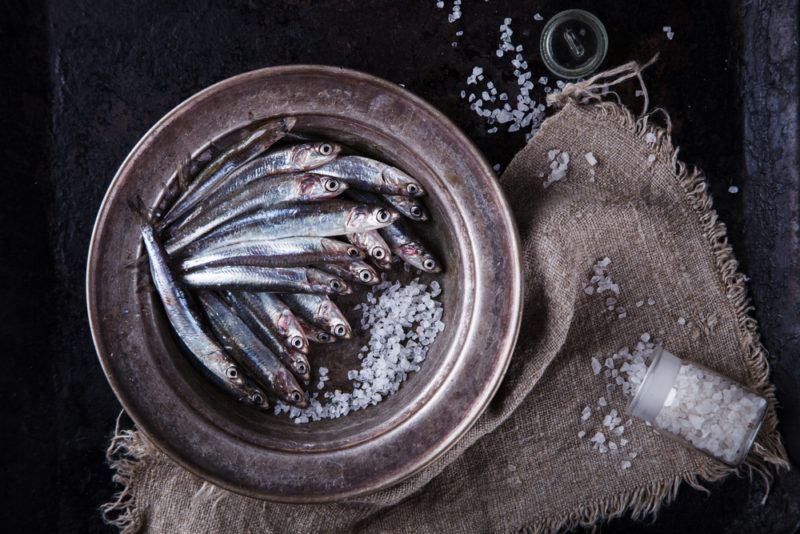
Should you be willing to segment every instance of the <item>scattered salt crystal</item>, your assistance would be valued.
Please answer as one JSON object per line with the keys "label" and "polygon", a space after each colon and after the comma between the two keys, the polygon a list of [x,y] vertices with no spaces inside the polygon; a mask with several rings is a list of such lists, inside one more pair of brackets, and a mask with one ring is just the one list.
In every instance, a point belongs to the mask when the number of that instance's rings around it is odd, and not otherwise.
{"label": "scattered salt crystal", "polygon": [[640,97],[644,94],[642,90],[637,90],[635,91],[635,95],[636,97]]}
{"label": "scattered salt crystal", "polygon": [[592,413],[591,408],[587,406],[582,410],[581,420],[585,422],[586,421],[591,417]]}
{"label": "scattered salt crystal", "polygon": [[654,154],[649,154],[651,155],[647,156],[647,161],[650,161],[648,162],[653,163],[656,159],[656,155]]}
{"label": "scattered salt crystal", "polygon": [[632,464],[631,463],[630,461],[626,460],[624,461],[622,461],[620,465],[621,469],[626,470],[630,468]]}
{"label": "scattered salt crystal", "polygon": [[737,186],[731,185],[733,186],[729,186],[728,191],[729,193],[734,194],[738,193],[739,192],[739,188]]}
{"label": "scattered salt crystal", "polygon": [[582,439],[586,436],[586,432],[582,430],[577,433],[579,439]]}
{"label": "scattered salt crystal", "polygon": [[629,440],[625,438],[621,438],[620,441],[620,445],[621,447],[625,447],[629,442]]}
{"label": "scattered salt crystal", "polygon": [[590,441],[596,443],[600,444],[605,443],[606,439],[605,440],[605,435],[601,432],[597,432],[591,439]]}
{"label": "scattered salt crystal", "polygon": [[440,9],[444,8],[444,1],[442,0],[440,0],[436,2],[436,7]]}
{"label": "scattered salt crystal", "polygon": [[593,154],[592,152],[589,152],[585,154],[585,158],[588,163],[592,166],[596,166],[598,162],[596,158]]}
{"label": "scattered salt crystal", "polygon": [[651,298],[648,298],[647,303],[649,305],[653,305],[655,304],[655,300]]}
{"label": "scattered salt crystal", "polygon": [[543,186],[545,189],[554,183],[563,179],[566,177],[569,166],[570,157],[569,154],[558,149],[550,149],[547,154],[550,165],[550,173],[547,179],[543,182]]}
{"label": "scattered salt crystal", "polygon": [[657,139],[655,134],[651,132],[648,132],[645,136],[645,141],[649,144],[655,144]]}
{"label": "scattered salt crystal", "polygon": [[601,369],[601,365],[599,361],[596,357],[592,357],[591,362],[592,369],[594,374],[598,375]]}
{"label": "scattered salt crystal", "polygon": [[493,164],[493,169],[495,172],[499,172],[501,168],[501,165],[499,164],[495,164],[494,166]]}
{"label": "scattered salt crystal", "polygon": [[641,300],[636,302],[636,307],[642,307],[644,305],[644,301]]}
{"label": "scattered salt crystal", "polygon": [[537,12],[533,15],[533,19],[536,21],[543,21],[544,19],[541,14]]}
{"label": "scattered salt crystal", "polygon": [[680,317],[677,319],[677,323],[682,326],[686,324],[686,320],[684,317]]}
{"label": "scattered salt crystal", "polygon": [[606,399],[604,398],[606,397],[600,397],[598,400],[598,406],[603,407],[607,406],[608,404]]}

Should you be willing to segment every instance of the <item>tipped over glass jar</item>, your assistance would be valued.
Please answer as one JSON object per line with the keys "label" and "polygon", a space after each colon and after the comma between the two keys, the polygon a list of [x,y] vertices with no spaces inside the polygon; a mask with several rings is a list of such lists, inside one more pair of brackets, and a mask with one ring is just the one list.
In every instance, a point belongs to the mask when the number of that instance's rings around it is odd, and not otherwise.
{"label": "tipped over glass jar", "polygon": [[749,389],[701,365],[676,356],[659,346],[646,374],[627,410],[628,414],[650,423],[660,434],[669,436],[684,444],[701,451],[731,466],[736,466],[744,460],[754,442],[766,413],[767,403],[766,399]]}

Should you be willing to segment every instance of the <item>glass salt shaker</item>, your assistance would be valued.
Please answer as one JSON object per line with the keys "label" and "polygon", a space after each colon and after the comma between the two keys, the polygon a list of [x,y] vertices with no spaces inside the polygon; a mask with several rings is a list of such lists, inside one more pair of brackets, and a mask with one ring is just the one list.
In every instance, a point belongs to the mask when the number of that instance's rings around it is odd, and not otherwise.
{"label": "glass salt shaker", "polygon": [[658,346],[655,355],[644,378],[626,412],[649,423],[660,433],[705,453],[731,466],[739,465],[746,457],[758,433],[766,412],[767,402],[765,398],[703,366],[676,356]]}

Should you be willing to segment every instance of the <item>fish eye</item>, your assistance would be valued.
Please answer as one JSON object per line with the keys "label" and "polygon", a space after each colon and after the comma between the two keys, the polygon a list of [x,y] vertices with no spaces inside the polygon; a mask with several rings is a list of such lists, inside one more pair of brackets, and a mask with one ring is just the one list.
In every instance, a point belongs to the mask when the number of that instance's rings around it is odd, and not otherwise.
{"label": "fish eye", "polygon": [[390,220],[390,216],[389,212],[382,208],[377,211],[376,217],[379,223],[380,222],[386,222]]}
{"label": "fish eye", "polygon": [[342,288],[342,283],[337,279],[335,279],[330,282],[330,287],[335,291],[340,291]]}
{"label": "fish eye", "polygon": [[302,362],[297,362],[295,366],[298,373],[303,374],[307,373],[307,368],[305,364]]}
{"label": "fish eye", "polygon": [[289,397],[290,401],[294,403],[298,403],[302,399],[302,395],[299,391],[295,390],[290,393]]}
{"label": "fish eye", "polygon": [[264,400],[262,395],[257,392],[252,395],[251,400],[257,405],[262,405]]}
{"label": "fish eye", "polygon": [[329,144],[327,143],[323,143],[319,148],[320,153],[325,156],[330,155],[333,151],[333,147]]}
{"label": "fish eye", "polygon": [[423,267],[427,270],[433,270],[436,266],[436,264],[434,260],[430,259],[425,259],[423,262]]}
{"label": "fish eye", "polygon": [[290,343],[293,347],[297,348],[301,348],[303,346],[303,342],[301,338],[299,336],[295,336],[290,339]]}
{"label": "fish eye", "polygon": [[379,260],[383,259],[385,257],[385,253],[383,249],[378,247],[377,247],[373,250],[372,255],[373,257]]}
{"label": "fish eye", "polygon": [[418,217],[422,216],[422,211],[420,207],[416,205],[415,205],[411,207],[410,212],[413,216]]}
{"label": "fish eye", "polygon": [[406,187],[407,192],[412,195],[415,195],[419,193],[420,189],[417,185],[413,183],[409,183]]}
{"label": "fish eye", "polygon": [[358,257],[360,254],[357,248],[353,247],[349,247],[347,251],[348,256],[353,257]]}
{"label": "fish eye", "polygon": [[341,337],[345,335],[346,333],[346,329],[344,325],[339,324],[334,327],[334,333],[337,337]]}
{"label": "fish eye", "polygon": [[368,282],[372,280],[372,276],[370,272],[366,270],[362,270],[359,274],[360,279],[365,282]]}
{"label": "fish eye", "polygon": [[330,336],[326,333],[322,332],[320,332],[318,336],[319,340],[322,342],[326,342],[330,340]]}
{"label": "fish eye", "polygon": [[339,181],[335,180],[328,180],[325,182],[325,186],[326,190],[333,192],[338,190],[340,187]]}
{"label": "fish eye", "polygon": [[238,376],[238,370],[233,366],[232,366],[226,369],[226,376],[231,379],[236,379]]}

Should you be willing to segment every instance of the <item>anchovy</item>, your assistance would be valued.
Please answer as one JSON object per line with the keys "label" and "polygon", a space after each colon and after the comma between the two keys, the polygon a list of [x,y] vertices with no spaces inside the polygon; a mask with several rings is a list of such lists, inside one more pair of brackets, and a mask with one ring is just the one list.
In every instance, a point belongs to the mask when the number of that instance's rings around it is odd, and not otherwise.
{"label": "anchovy", "polygon": [[211,292],[200,292],[198,296],[210,321],[213,330],[228,352],[246,368],[254,379],[269,391],[285,402],[301,407],[307,407],[308,400],[294,376],[256,336],[223,300]]}
{"label": "anchovy", "polygon": [[381,236],[377,230],[371,230],[369,231],[347,235],[347,239],[354,245],[368,255],[379,268],[384,269],[391,269],[392,256],[389,246]]}
{"label": "anchovy", "polygon": [[[249,293],[247,295],[256,301],[259,310],[263,312],[262,318],[285,340],[287,345],[304,353],[307,354],[309,350],[308,340],[298,319],[287,305],[280,300],[275,294],[269,293]],[[241,295],[243,293],[239,292],[237,294]]]}
{"label": "anchovy", "polygon": [[341,338],[350,338],[352,329],[341,311],[331,299],[325,296],[317,295],[293,294],[281,294],[282,300],[300,316],[313,325]]}
{"label": "anchovy", "polygon": [[214,158],[199,174],[184,193],[178,198],[156,228],[162,230],[179,219],[202,198],[217,187],[230,172],[266,151],[272,145],[283,137],[294,126],[296,119],[289,117],[267,122],[249,133],[245,138]]}
{"label": "anchovy", "polygon": [[382,197],[388,205],[392,207],[403,215],[414,221],[426,221],[429,219],[429,215],[423,204],[416,199],[401,195],[382,195]]}
{"label": "anchovy", "polygon": [[378,161],[359,156],[346,156],[312,170],[311,172],[337,178],[357,188],[376,192],[397,195],[420,196],[424,195],[424,191],[419,182],[399,169]]}
{"label": "anchovy", "polygon": [[181,248],[228,221],[246,213],[258,210],[266,210],[278,204],[302,202],[329,199],[337,196],[347,189],[347,185],[335,179],[305,174],[283,175],[260,180],[232,197],[228,202],[204,210],[204,206],[197,207],[196,216],[171,233],[168,242],[171,247]]}
{"label": "anchovy", "polygon": [[237,289],[270,292],[290,292],[340,294],[348,294],[350,290],[346,283],[340,278],[318,269],[312,268],[270,268],[246,266],[234,266],[230,267],[211,267],[183,274],[182,281],[193,288],[222,289]]}
{"label": "anchovy", "polygon": [[323,330],[312,325],[303,319],[298,317],[297,319],[303,331],[306,338],[317,343],[322,343],[326,344],[335,342],[336,338]]}
{"label": "anchovy", "polygon": [[388,208],[358,204],[340,200],[334,200],[326,202],[279,207],[275,209],[243,216],[239,219],[224,224],[184,249],[166,243],[167,252],[172,255],[181,250],[183,256],[195,255],[203,251],[210,251],[225,245],[252,240],[275,239],[298,236],[313,237],[326,237],[361,232],[386,226],[396,220],[400,216],[397,212]]}
{"label": "anchovy", "polygon": [[142,235],[149,259],[152,280],[163,304],[167,317],[177,336],[213,381],[240,401],[245,400],[260,409],[267,409],[268,405],[265,395],[256,388],[246,382],[245,377],[236,364],[203,328],[200,319],[190,305],[186,295],[180,286],[176,284],[169,270],[162,247],[157,241],[152,227],[146,226],[142,231]]}
{"label": "anchovy", "polygon": [[441,265],[412,232],[404,222],[398,221],[391,225],[379,230],[380,234],[384,238],[391,248],[393,253],[409,264],[423,271],[434,273],[442,271]]}
{"label": "anchovy", "polygon": [[376,271],[371,266],[365,262],[360,260],[356,260],[346,263],[327,263],[320,266],[323,269],[342,278],[353,282],[370,285],[374,285],[380,282],[380,278]]}
{"label": "anchovy", "polygon": [[423,204],[418,199],[403,195],[375,194],[369,192],[356,189],[350,189],[346,195],[353,200],[364,203],[376,205],[385,205],[393,208],[403,215],[415,221],[423,221],[428,220],[428,214]]}
{"label": "anchovy", "polygon": [[247,293],[235,293],[227,291],[225,296],[241,319],[251,330],[295,375],[299,379],[307,386],[310,382],[310,365],[307,358],[301,351],[287,346],[270,324],[269,319],[259,305],[259,299]]}
{"label": "anchovy", "polygon": [[221,266],[247,265],[265,267],[289,267],[302,266],[328,262],[344,262],[362,258],[363,254],[355,243],[351,244],[329,238],[311,237],[292,237],[273,240],[262,240],[237,243],[203,254],[184,259],[180,265],[181,270],[188,271],[204,267]]}

